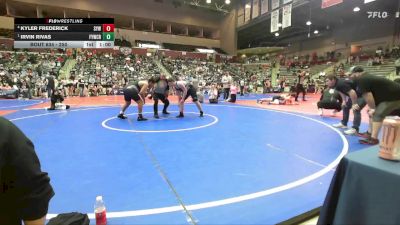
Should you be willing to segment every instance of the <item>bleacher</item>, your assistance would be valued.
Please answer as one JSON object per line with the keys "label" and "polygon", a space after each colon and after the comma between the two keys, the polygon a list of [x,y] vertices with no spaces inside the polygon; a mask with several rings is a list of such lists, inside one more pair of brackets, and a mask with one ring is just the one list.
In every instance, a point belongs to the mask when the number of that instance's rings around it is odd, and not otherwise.
{"label": "bleacher", "polygon": [[381,65],[368,65],[368,62],[366,61],[362,61],[358,63],[356,63],[352,65],[346,65],[345,67],[346,71],[352,66],[362,66],[366,72],[367,72],[374,75],[387,77],[392,73],[395,71],[394,59],[385,59],[383,64]]}
{"label": "bleacher", "polygon": [[[76,64],[74,70],[76,75],[82,76],[86,83],[90,78],[94,78],[98,74],[100,74],[102,84],[116,82],[122,79],[122,76],[125,76],[129,79],[146,79],[151,76],[157,73],[161,73],[159,68],[152,58],[144,56],[137,56],[132,54],[127,56],[119,54],[115,55],[109,54],[99,54],[101,55],[96,55],[80,62]],[[118,74],[118,76],[112,76],[114,75]],[[83,55],[79,57],[84,57]]]}
{"label": "bleacher", "polygon": [[203,49],[207,49],[207,47],[202,46],[184,45],[168,43],[163,43],[163,47],[166,49],[168,49],[176,51],[194,52],[196,52],[196,49],[199,48]]}

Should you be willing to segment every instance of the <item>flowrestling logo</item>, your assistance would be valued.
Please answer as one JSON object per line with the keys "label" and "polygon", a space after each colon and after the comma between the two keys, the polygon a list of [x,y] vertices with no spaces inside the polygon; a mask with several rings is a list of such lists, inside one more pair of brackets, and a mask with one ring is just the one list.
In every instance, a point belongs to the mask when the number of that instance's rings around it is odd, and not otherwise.
{"label": "flowrestling logo", "polygon": [[373,19],[377,18],[378,19],[385,19],[389,17],[389,13],[385,11],[367,11],[368,18]]}

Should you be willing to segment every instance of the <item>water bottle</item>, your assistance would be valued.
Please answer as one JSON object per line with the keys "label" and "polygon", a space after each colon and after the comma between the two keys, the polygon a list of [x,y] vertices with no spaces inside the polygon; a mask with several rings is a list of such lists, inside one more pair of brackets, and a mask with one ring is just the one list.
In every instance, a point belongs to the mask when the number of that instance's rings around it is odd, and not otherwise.
{"label": "water bottle", "polygon": [[96,221],[96,225],[105,225],[107,224],[106,213],[106,209],[102,196],[97,196],[96,199],[95,206],[94,204],[94,209]]}

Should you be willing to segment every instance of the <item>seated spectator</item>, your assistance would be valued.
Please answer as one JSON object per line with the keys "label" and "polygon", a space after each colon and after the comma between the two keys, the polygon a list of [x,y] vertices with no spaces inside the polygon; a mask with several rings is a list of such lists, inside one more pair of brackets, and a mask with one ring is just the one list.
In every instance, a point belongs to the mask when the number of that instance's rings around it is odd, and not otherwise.
{"label": "seated spectator", "polygon": [[380,58],[379,57],[375,57],[372,63],[372,65],[381,65],[382,63]]}
{"label": "seated spectator", "polygon": [[219,94],[218,93],[218,89],[216,84],[212,84],[210,89],[209,92],[209,103],[218,103],[218,98]]}
{"label": "seated spectator", "polygon": [[89,84],[88,87],[88,95],[91,96],[97,96],[97,88],[94,88],[96,87],[92,84]]}

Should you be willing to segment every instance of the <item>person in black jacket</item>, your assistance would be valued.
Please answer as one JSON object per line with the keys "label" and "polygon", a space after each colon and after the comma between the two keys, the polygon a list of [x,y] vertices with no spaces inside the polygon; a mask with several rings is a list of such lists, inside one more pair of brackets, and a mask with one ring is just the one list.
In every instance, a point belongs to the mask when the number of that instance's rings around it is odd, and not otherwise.
{"label": "person in black jacket", "polygon": [[163,109],[162,113],[166,115],[170,114],[167,110],[168,107],[170,103],[168,99],[169,89],[167,78],[166,79],[165,75],[162,74],[154,78],[154,86],[153,90],[152,97],[154,101],[153,110],[154,108],[154,118],[155,118],[159,119],[158,110],[158,104],[159,100],[164,103]]}
{"label": "person in black jacket", "polygon": [[[343,118],[341,122],[332,126],[339,128],[347,128],[347,124],[349,120],[350,112],[352,110],[354,115],[353,124],[352,128],[345,130],[344,133],[348,135],[359,135],[359,128],[362,120],[361,115],[361,110],[366,106],[366,102],[361,93],[356,83],[351,79],[340,79],[333,74],[331,74],[326,77],[326,83],[328,87],[333,88],[338,91],[343,100],[342,104],[343,114]],[[361,67],[352,67],[349,73],[359,73],[364,72]]]}
{"label": "person in black jacket", "polygon": [[33,143],[25,136],[23,132],[12,123],[4,118],[0,117],[0,207],[0,224],[15,225],[20,225],[23,220],[25,225],[39,224],[42,225],[45,223],[45,217],[47,213],[50,199],[55,195],[47,173],[41,171],[41,166],[38,158],[35,152]]}
{"label": "person in black jacket", "polygon": [[359,140],[360,144],[374,145],[379,144],[378,135],[381,129],[382,123],[386,116],[388,116],[399,110],[400,110],[400,84],[394,81],[388,79],[384,77],[376,76],[369,74],[361,72],[356,72],[352,75],[360,90],[369,107],[368,113],[370,117],[370,124],[372,125],[371,136],[364,139]]}
{"label": "person in black jacket", "polygon": [[48,98],[50,98],[53,93],[55,89],[55,84],[54,77],[51,75],[50,75],[46,77],[46,89],[47,87]]}

